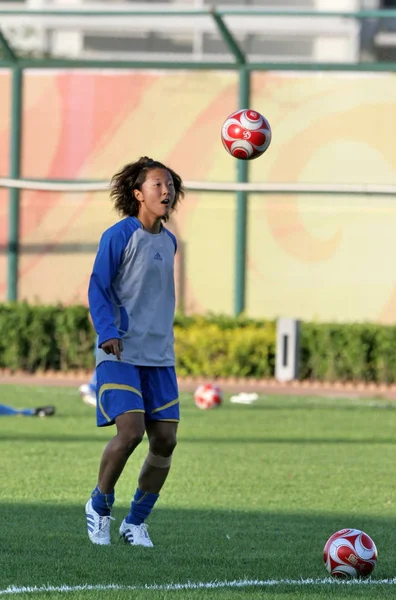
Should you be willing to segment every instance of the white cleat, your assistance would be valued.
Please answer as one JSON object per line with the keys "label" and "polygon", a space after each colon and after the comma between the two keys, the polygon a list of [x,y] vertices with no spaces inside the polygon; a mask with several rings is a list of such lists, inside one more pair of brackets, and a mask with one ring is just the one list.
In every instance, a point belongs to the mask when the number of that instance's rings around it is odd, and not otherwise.
{"label": "white cleat", "polygon": [[115,519],[110,516],[100,516],[93,508],[91,498],[86,504],[85,508],[88,533],[88,535],[92,543],[100,545],[111,545],[110,532],[110,521]]}
{"label": "white cleat", "polygon": [[144,522],[140,525],[135,525],[127,523],[124,518],[121,524],[119,531],[121,537],[124,539],[125,543],[132,545],[149,547],[153,547],[153,544],[149,536],[147,529],[147,526]]}
{"label": "white cleat", "polygon": [[91,406],[95,406],[96,408],[96,395],[93,391],[89,384],[84,384],[79,387],[79,392],[84,403]]}

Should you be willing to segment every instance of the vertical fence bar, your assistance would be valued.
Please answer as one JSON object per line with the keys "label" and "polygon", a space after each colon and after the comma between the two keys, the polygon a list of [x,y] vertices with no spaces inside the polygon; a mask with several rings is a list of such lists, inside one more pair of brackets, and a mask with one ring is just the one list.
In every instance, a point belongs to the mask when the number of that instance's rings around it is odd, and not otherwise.
{"label": "vertical fence bar", "polygon": [[[237,192],[236,199],[237,203],[236,218],[235,267],[234,302],[234,312],[236,316],[245,310],[246,266],[247,215],[247,192]],[[248,108],[250,100],[250,72],[246,65],[246,58],[245,54],[220,14],[213,7],[210,12],[224,41],[235,59],[235,63],[238,67],[239,79],[239,108]],[[248,161],[241,160],[237,160],[237,181],[244,183],[248,181]]]}
{"label": "vertical fence bar", "polygon": [[[234,312],[236,316],[240,314],[245,310],[246,290],[247,224],[248,194],[247,192],[238,191],[236,196],[237,202],[236,218],[235,271]],[[239,108],[250,108],[250,71],[242,66],[239,67]],[[241,183],[247,182],[249,177],[249,161],[245,160],[237,160],[237,181]]]}
{"label": "vertical fence bar", "polygon": [[[20,192],[18,188],[10,188],[9,195],[9,219],[8,248],[8,272],[7,297],[9,301],[18,301],[18,276],[19,242],[19,222]],[[12,95],[11,100],[12,104],[11,119],[10,160],[10,177],[16,179],[20,177],[22,114],[23,70],[17,66],[12,66]]]}

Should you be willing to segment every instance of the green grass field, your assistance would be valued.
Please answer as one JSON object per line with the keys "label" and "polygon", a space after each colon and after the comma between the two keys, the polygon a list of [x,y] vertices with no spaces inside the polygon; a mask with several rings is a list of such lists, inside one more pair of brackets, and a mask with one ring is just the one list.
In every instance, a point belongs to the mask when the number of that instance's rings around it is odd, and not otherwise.
{"label": "green grass field", "polygon": [[[115,429],[97,430],[94,409],[83,405],[75,388],[32,387],[4,385],[0,387],[0,401],[19,407],[56,404],[57,414],[52,418],[4,417],[0,419],[1,482],[0,577],[0,596],[17,598],[126,599],[171,599],[302,598],[317,599],[393,598],[396,591],[395,541],[396,537],[395,461],[396,441],[396,404],[382,400],[263,396],[251,406],[230,404],[228,397],[218,411],[200,411],[195,408],[190,394],[182,394],[182,420],[172,470],[156,508],[148,522],[155,549],[128,547],[118,540],[117,531],[135,489],[137,475],[148,447],[144,441],[129,462],[117,487],[111,547],[92,546],[86,534],[84,506],[96,482],[98,464],[105,442],[112,436]],[[380,556],[370,583],[344,584],[329,581],[322,560],[323,544],[332,533],[344,527],[363,529],[375,540]],[[77,586],[94,586],[83,590]]]}

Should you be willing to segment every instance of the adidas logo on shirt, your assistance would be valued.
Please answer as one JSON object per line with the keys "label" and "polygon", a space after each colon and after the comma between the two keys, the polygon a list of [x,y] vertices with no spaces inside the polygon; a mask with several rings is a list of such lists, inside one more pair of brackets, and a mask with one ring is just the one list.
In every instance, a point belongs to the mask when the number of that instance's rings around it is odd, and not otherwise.
{"label": "adidas logo on shirt", "polygon": [[163,259],[159,252],[157,252],[154,256],[154,260],[157,260],[162,261]]}

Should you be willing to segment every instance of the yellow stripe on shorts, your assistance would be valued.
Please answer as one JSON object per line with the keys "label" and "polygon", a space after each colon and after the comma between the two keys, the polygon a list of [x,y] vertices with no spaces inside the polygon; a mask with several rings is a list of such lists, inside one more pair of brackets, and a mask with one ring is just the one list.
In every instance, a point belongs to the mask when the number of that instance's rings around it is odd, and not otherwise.
{"label": "yellow stripe on shorts", "polygon": [[179,403],[179,399],[178,398],[164,405],[154,409],[152,412],[152,414],[166,409]]}
{"label": "yellow stripe on shorts", "polygon": [[106,413],[101,402],[101,398],[104,392],[108,390],[118,390],[129,391],[136,394],[140,397],[143,397],[140,391],[132,386],[124,384],[108,383],[104,384],[100,387],[98,398],[98,402],[100,410],[107,421],[110,422],[111,418]]}

